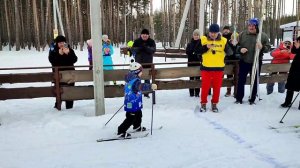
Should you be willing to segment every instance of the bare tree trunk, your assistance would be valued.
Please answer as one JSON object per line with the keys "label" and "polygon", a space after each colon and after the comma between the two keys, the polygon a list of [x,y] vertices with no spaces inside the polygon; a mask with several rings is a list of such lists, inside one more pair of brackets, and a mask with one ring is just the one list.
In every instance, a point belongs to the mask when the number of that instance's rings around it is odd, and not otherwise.
{"label": "bare tree trunk", "polygon": [[150,31],[152,34],[152,38],[155,39],[154,33],[154,29],[153,14],[153,0],[150,0]]}
{"label": "bare tree trunk", "polygon": [[73,44],[76,46],[74,46],[77,50],[78,40],[78,11],[76,10],[77,8],[77,6],[75,2],[73,9],[74,21],[73,26],[74,24],[74,30],[72,34],[74,35],[73,38]]}
{"label": "bare tree trunk", "polygon": [[217,23],[218,21],[218,15],[219,11],[218,13],[219,9],[219,1],[217,0],[213,0],[212,8],[213,10],[213,16],[212,21],[213,23]]}
{"label": "bare tree trunk", "polygon": [[[116,38],[117,36],[116,40],[117,38],[117,43],[120,43],[121,41],[120,37],[122,36],[117,34],[120,34],[117,32],[120,32],[120,17],[119,19],[120,12],[118,9],[117,12],[115,23],[116,27],[115,32]],[[116,8],[119,9],[119,0],[117,0],[117,4]]]}
{"label": "bare tree trunk", "polygon": [[67,36],[69,44],[72,46],[73,46],[72,40],[71,27],[71,23],[69,17],[68,3],[69,2],[65,1],[65,14],[66,22],[67,32],[68,38]]}
{"label": "bare tree trunk", "polygon": [[44,34],[46,34],[45,29],[45,20],[44,1],[40,1],[40,16],[39,14],[40,18],[40,35],[41,33],[40,40],[41,45],[43,52],[44,50],[46,45],[44,37]]}
{"label": "bare tree trunk", "polygon": [[83,51],[83,22],[81,10],[81,0],[77,0],[78,9],[79,23],[79,28],[80,40],[80,44],[79,42],[80,46],[80,51]]}
{"label": "bare tree trunk", "polygon": [[31,20],[31,10],[30,10],[32,6],[31,5],[31,0],[27,0],[27,4],[26,7],[27,5],[26,16],[26,39],[29,51],[31,49],[32,41],[32,34],[31,29],[32,31]]}
{"label": "bare tree trunk", "polygon": [[49,26],[50,28],[48,21],[49,23],[50,11],[50,1],[47,1],[46,5],[46,9],[45,22],[44,32],[46,32],[42,35],[44,35],[44,41],[41,43],[44,43],[45,46],[42,47],[44,48],[48,43],[47,41],[47,37],[48,31],[52,31],[51,30],[49,27],[49,30],[48,29]]}
{"label": "bare tree trunk", "polygon": [[9,17],[8,12],[7,1],[9,0],[4,0],[5,12],[6,21],[7,29],[8,39],[9,51],[11,51],[11,39],[10,28]]}
{"label": "bare tree trunk", "polygon": [[20,25],[19,9],[19,5],[18,0],[14,0],[15,12],[15,22],[16,20],[15,29],[15,30],[16,35],[15,33],[16,40],[15,38],[16,42],[16,51],[19,51],[20,49],[20,27],[21,23]]}
{"label": "bare tree trunk", "polygon": [[[166,18],[165,13],[166,12],[165,5],[164,4],[166,0],[161,0],[162,5],[161,3],[163,15],[162,20],[162,25],[165,25],[165,16]],[[163,34],[163,41],[162,44],[164,48],[166,45],[166,37],[164,32]],[[163,32],[167,31],[165,30],[165,26],[163,26]]]}
{"label": "bare tree trunk", "polygon": [[40,51],[40,39],[39,41],[40,34],[39,25],[38,16],[36,0],[32,0],[32,4],[33,12],[34,21],[35,37],[35,42],[36,50],[39,51]]}
{"label": "bare tree trunk", "polygon": [[109,19],[110,17],[109,22],[109,31],[106,33],[108,33],[110,38],[115,39],[114,36],[114,28],[113,23],[114,19],[113,14],[113,1],[108,1],[110,2],[109,5]]}
{"label": "bare tree trunk", "polygon": [[173,16],[172,14],[173,18],[172,16],[173,20],[172,18],[173,26],[173,38],[172,43],[173,41],[173,47],[175,45],[176,37],[176,9],[175,0],[172,0],[172,12]]}

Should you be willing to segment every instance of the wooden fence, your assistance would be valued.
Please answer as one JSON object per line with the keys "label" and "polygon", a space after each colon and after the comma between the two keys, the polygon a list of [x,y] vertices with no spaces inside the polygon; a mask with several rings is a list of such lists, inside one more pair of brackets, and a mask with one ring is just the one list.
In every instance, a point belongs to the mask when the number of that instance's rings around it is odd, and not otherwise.
{"label": "wooden fence", "polygon": [[[54,72],[21,73],[24,68],[20,68],[0,69],[0,81],[3,85],[0,88],[0,100],[17,99],[22,99],[46,97],[55,97],[58,102],[66,100],[81,100],[92,99],[94,98],[93,79],[93,70],[82,70],[58,71],[58,67],[56,67]],[[159,64],[153,64],[151,69],[143,69],[143,79],[151,79],[152,83],[156,83],[158,86],[158,90],[162,90],[183,89],[201,87],[201,80],[189,80],[188,77],[201,76],[201,72],[199,67],[183,67],[161,68],[156,68],[157,65],[162,65],[167,66],[168,63],[161,63]],[[277,74],[269,75],[273,72],[288,72],[291,64],[271,64],[267,63],[262,65],[260,80],[260,84],[274,82],[285,81],[288,74]],[[110,70],[104,71],[104,81],[124,81],[124,76],[128,73],[128,69],[117,69],[115,70]],[[226,65],[224,74],[229,75],[234,74],[235,78],[231,79],[224,78],[222,87],[233,86],[237,85],[237,71],[235,71],[237,63],[236,61],[234,65]],[[106,98],[123,97],[123,84],[116,85],[106,85],[104,90]],[[8,87],[12,84],[19,84],[22,83],[38,83],[33,86],[27,87]],[[73,80],[77,86],[66,86],[60,85],[60,82],[68,82]],[[15,70],[21,72],[13,73],[2,73],[8,70]],[[46,86],[39,85],[40,82],[46,82]],[[249,76],[246,84],[250,84]],[[174,64],[187,64],[185,63],[171,63]],[[50,67],[41,67],[44,68],[52,68]]]}

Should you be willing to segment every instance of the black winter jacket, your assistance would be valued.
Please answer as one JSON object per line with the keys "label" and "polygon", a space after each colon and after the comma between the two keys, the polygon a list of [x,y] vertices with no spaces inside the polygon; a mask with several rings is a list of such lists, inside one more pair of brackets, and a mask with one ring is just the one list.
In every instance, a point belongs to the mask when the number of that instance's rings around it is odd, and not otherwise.
{"label": "black winter jacket", "polygon": [[300,48],[296,49],[293,45],[293,47],[291,51],[294,54],[296,54],[291,65],[289,72],[288,79],[287,77],[286,89],[294,91],[300,91]]}
{"label": "black winter jacket", "polygon": [[202,58],[200,53],[202,48],[200,38],[199,40],[195,40],[192,38],[190,42],[190,44],[189,42],[186,49],[186,53],[188,57],[188,62],[199,62],[199,64],[191,63],[188,64],[188,66],[198,66],[200,65],[200,61],[202,61],[202,59],[200,58]]}
{"label": "black winter jacket", "polygon": [[[155,53],[156,49],[156,45],[154,40],[150,38],[149,38],[145,41],[141,38],[139,38],[135,40],[132,48],[133,53],[135,56],[135,61],[142,64],[143,63],[153,63],[153,54]],[[143,66],[143,68],[151,68],[151,65],[147,65],[149,66]]]}
{"label": "black winter jacket", "polygon": [[[73,49],[69,48],[69,50],[70,50],[68,55],[65,54],[61,55],[60,56],[58,48],[55,44],[54,46],[50,47],[49,55],[48,60],[49,58],[49,61],[53,67],[56,66],[74,66],[74,63],[76,63],[78,58],[77,57]],[[75,68],[73,67],[69,67],[67,68],[59,68],[60,71],[67,70],[75,70]]]}

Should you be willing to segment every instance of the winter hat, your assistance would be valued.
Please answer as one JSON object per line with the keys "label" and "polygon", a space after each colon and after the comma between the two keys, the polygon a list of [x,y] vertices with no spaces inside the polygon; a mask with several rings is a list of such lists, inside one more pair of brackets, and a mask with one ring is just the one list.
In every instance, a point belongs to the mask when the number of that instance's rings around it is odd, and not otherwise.
{"label": "winter hat", "polygon": [[90,40],[87,40],[87,44],[88,46],[92,46],[92,43],[93,45],[92,39],[88,39]]}
{"label": "winter hat", "polygon": [[258,26],[260,22],[258,18],[251,18],[250,20],[249,18],[248,25],[253,25]]}
{"label": "winter hat", "polygon": [[214,23],[215,24],[211,24],[209,28],[209,32],[218,33],[220,30],[219,25]]}
{"label": "winter hat", "polygon": [[260,23],[260,20],[257,18],[251,18],[250,20],[249,18],[248,25],[254,25],[256,29],[256,32],[258,35],[259,31],[259,27],[258,27]]}
{"label": "winter hat", "polygon": [[283,40],[283,42],[288,42],[292,43],[292,41],[293,43],[292,38],[288,37],[285,37]]}
{"label": "winter hat", "polygon": [[223,29],[224,31],[226,29],[230,30],[230,27],[228,26],[224,26]]}
{"label": "winter hat", "polygon": [[136,74],[140,74],[138,73],[142,72],[143,69],[141,64],[140,64],[136,62],[132,62],[129,67],[130,71],[135,73]]}
{"label": "winter hat", "polygon": [[200,30],[199,29],[195,29],[193,32],[193,35],[199,35],[200,37]]}
{"label": "winter hat", "polygon": [[141,33],[141,34],[145,34],[149,35],[150,34],[148,29],[143,29]]}
{"label": "winter hat", "polygon": [[102,34],[102,40],[104,41],[108,40],[108,35],[104,34],[103,36]]}
{"label": "winter hat", "polygon": [[56,37],[54,41],[56,42],[54,43],[65,42],[66,42],[66,38],[64,36],[60,35]]}

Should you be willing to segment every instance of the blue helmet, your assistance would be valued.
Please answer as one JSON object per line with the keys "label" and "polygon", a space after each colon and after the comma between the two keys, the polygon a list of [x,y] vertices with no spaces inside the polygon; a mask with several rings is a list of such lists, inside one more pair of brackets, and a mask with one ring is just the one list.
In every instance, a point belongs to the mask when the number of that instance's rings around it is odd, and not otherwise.
{"label": "blue helmet", "polygon": [[250,20],[249,18],[248,24],[254,25],[257,26],[259,25],[260,21],[258,18],[251,18]]}

